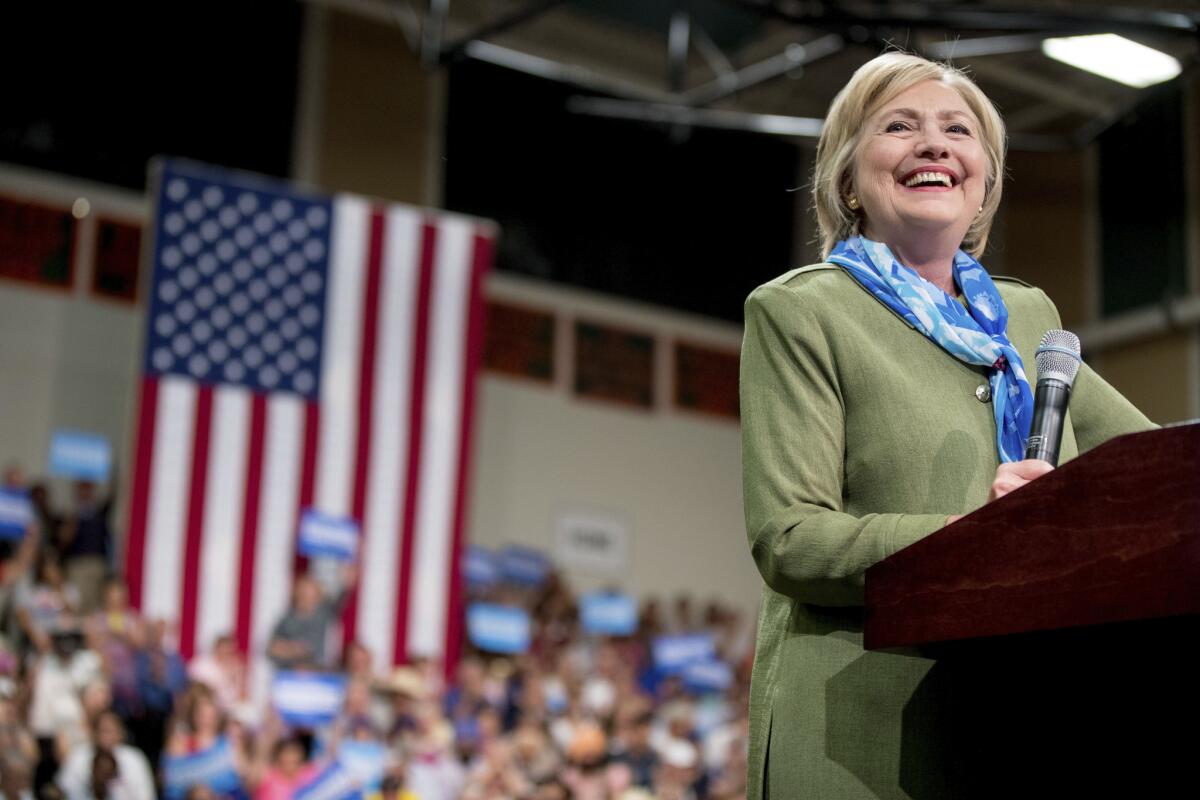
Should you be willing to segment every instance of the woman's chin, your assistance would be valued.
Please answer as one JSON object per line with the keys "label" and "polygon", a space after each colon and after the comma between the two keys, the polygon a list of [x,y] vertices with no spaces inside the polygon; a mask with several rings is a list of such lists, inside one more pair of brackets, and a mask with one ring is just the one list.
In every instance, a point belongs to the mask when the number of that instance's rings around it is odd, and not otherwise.
{"label": "woman's chin", "polygon": [[961,241],[970,225],[970,219],[964,220],[958,216],[949,214],[915,213],[902,216],[896,224],[886,227],[864,228],[863,235],[870,239],[890,244],[916,240],[927,240],[931,237],[955,241],[955,246]]}

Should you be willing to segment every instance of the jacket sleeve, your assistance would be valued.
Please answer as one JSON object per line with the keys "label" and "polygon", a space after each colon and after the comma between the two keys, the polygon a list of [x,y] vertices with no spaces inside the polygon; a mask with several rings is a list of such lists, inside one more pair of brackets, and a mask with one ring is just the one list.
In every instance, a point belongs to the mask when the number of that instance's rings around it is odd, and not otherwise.
{"label": "jacket sleeve", "polygon": [[946,515],[883,513],[854,516],[843,512],[844,437],[844,399],[829,341],[808,299],[783,286],[768,284],[756,289],[746,301],[740,380],[744,503],[750,550],[765,583],[773,590],[808,603],[831,606],[862,605],[864,573],[869,566],[944,526]]}
{"label": "jacket sleeve", "polygon": [[[1072,427],[1081,454],[1116,436],[1158,427],[1088,365],[1083,363],[1072,387],[1069,409]],[[1061,320],[1058,312],[1052,301],[1039,289],[1039,293],[1051,311],[1057,327],[1061,327]]]}

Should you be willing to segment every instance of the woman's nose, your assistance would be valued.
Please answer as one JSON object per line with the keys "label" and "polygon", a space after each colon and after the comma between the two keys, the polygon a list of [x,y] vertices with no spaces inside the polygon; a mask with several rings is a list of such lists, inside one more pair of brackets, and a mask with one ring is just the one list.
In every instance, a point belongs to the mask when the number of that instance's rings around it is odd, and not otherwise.
{"label": "woman's nose", "polygon": [[915,144],[918,157],[940,159],[949,157],[950,151],[948,139],[938,126],[933,128],[922,128],[922,134]]}

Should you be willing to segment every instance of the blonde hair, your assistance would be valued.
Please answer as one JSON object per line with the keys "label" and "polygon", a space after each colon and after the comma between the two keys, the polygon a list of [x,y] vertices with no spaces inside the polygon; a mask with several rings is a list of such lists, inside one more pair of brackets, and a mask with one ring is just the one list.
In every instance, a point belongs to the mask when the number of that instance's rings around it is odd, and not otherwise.
{"label": "blonde hair", "polygon": [[812,185],[813,200],[821,242],[822,258],[826,258],[837,242],[856,233],[861,218],[846,203],[853,190],[853,171],[865,123],[882,105],[909,88],[926,81],[940,81],[957,91],[980,123],[979,140],[985,152],[988,169],[982,211],[972,220],[960,248],[977,258],[982,255],[994,217],[1001,199],[1006,140],[1004,124],[993,104],[964,72],[953,67],[901,52],[889,52],[876,57],[859,68],[833,100],[818,143]]}

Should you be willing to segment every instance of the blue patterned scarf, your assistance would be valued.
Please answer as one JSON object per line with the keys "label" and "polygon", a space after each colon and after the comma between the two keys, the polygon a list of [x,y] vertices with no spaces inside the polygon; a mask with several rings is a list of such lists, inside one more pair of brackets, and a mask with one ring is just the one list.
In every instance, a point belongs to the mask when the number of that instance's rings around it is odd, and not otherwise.
{"label": "blue patterned scarf", "polygon": [[1033,416],[1033,397],[1020,356],[1006,335],[1008,312],[999,293],[987,272],[975,259],[960,250],[955,255],[953,266],[954,281],[968,302],[966,309],[940,288],[897,260],[886,245],[857,235],[836,245],[828,260],[845,268],[850,275],[877,298],[952,355],[965,363],[990,367],[991,394],[997,433],[997,446],[1002,463],[1024,459],[1024,447]]}

